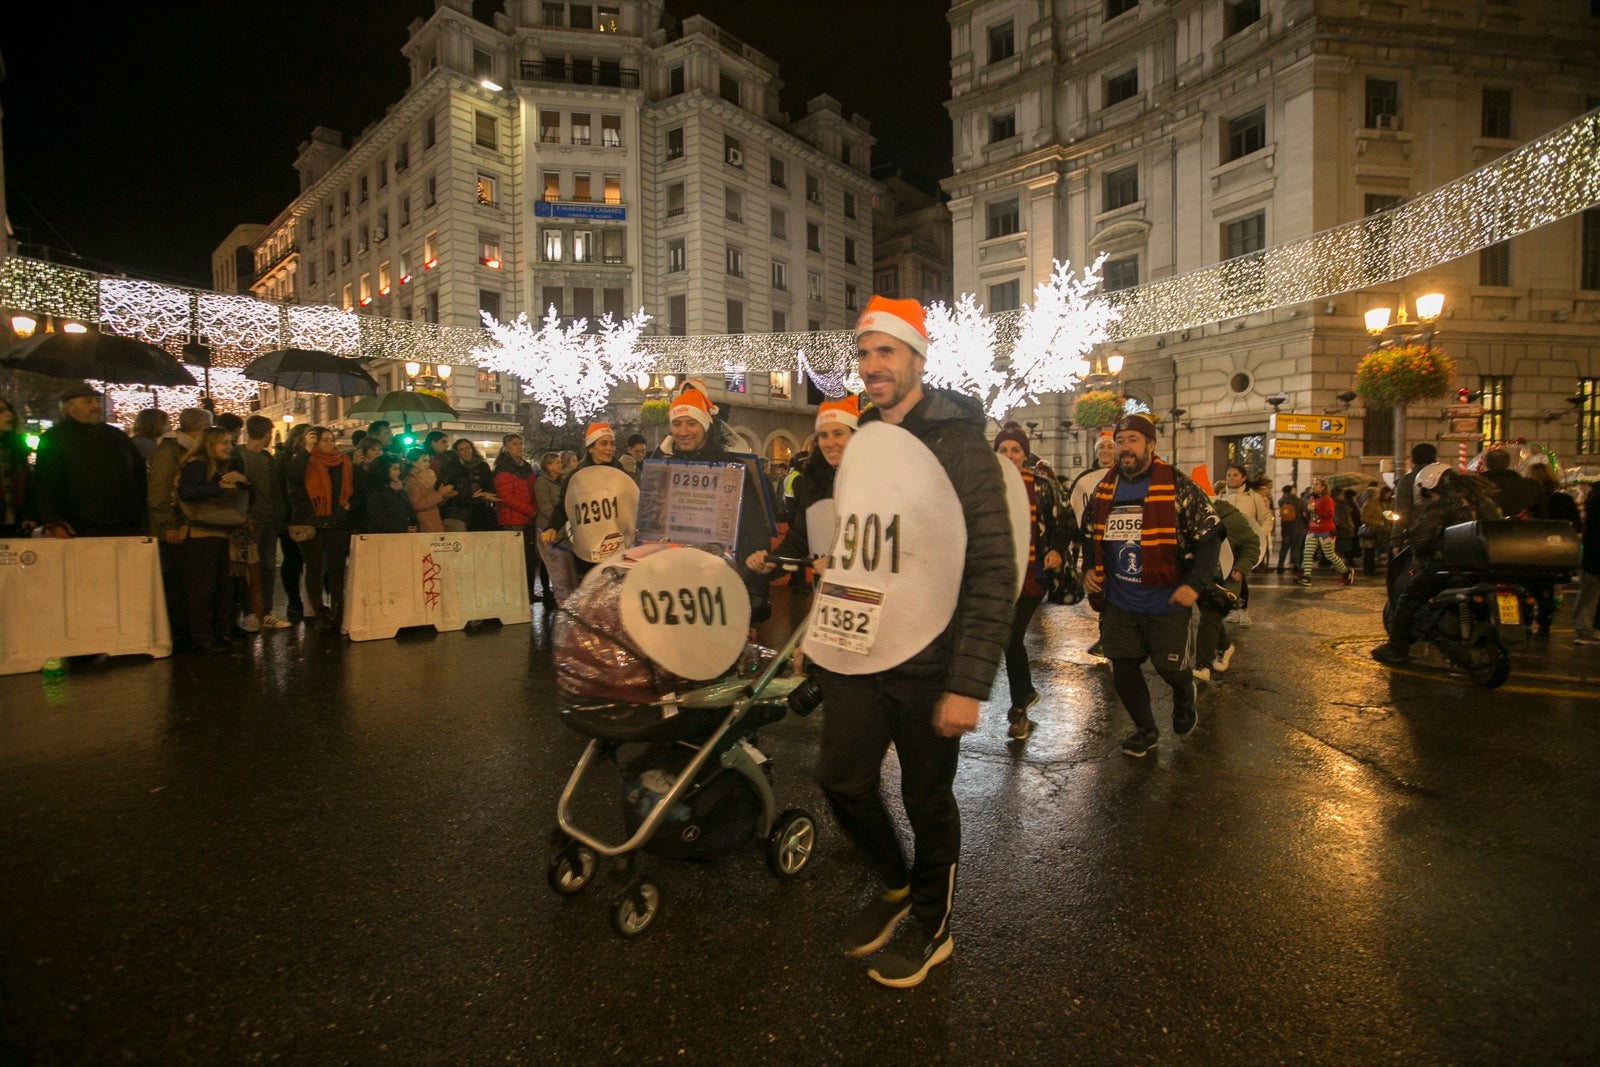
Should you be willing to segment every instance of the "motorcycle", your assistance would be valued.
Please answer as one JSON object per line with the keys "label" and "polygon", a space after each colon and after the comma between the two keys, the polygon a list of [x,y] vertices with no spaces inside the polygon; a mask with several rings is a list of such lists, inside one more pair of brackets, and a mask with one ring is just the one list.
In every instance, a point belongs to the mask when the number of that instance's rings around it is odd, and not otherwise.
{"label": "motorcycle", "polygon": [[[1434,574],[1444,585],[1419,608],[1413,632],[1415,640],[1428,642],[1479,686],[1492,689],[1504,684],[1511,672],[1511,658],[1502,634],[1519,633],[1532,622],[1538,601],[1525,582],[1553,583],[1569,579],[1579,564],[1579,536],[1570,524],[1554,520],[1501,520],[1464,522],[1445,529]],[[1413,579],[1409,547],[1394,558],[1389,571],[1389,598],[1382,615],[1386,631],[1391,631],[1392,614],[1406,583]]]}

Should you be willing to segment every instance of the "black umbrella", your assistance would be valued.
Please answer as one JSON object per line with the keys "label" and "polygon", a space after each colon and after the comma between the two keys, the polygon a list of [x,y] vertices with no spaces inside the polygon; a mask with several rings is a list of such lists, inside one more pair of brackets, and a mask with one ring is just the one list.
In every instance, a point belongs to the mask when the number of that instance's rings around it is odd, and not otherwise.
{"label": "black umbrella", "polygon": [[57,332],[36,335],[0,355],[0,368],[26,371],[60,378],[96,380],[111,383],[169,386],[196,386],[196,380],[176,359],[163,349],[133,338],[91,330],[84,333]]}
{"label": "black umbrella", "polygon": [[289,348],[270,352],[250,362],[243,371],[246,378],[298,392],[329,394],[340,396],[376,395],[379,385],[356,360],[341,357],[325,351]]}

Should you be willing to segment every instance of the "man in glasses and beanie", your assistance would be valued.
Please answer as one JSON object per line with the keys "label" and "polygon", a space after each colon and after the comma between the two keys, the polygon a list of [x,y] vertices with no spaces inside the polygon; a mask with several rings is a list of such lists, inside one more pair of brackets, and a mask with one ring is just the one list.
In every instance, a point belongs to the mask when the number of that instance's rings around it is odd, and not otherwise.
{"label": "man in glasses and beanie", "polygon": [[1156,427],[1147,415],[1130,413],[1117,422],[1114,434],[1116,462],[1097,485],[1087,507],[1088,548],[1083,581],[1095,608],[1100,611],[1101,644],[1112,665],[1113,686],[1137,729],[1121,745],[1128,756],[1142,757],[1158,744],[1159,736],[1141,666],[1147,657],[1173,693],[1173,732],[1185,737],[1198,723],[1190,617],[1204,583],[1216,572],[1221,548],[1221,524],[1206,495],[1187,477],[1155,455]]}

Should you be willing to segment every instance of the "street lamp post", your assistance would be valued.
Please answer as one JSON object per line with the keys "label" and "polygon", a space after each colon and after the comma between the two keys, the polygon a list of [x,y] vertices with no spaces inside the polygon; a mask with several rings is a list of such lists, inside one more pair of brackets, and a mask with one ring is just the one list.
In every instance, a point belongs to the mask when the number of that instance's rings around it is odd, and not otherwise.
{"label": "street lamp post", "polygon": [[[1369,352],[1401,344],[1418,343],[1428,352],[1436,334],[1435,323],[1442,313],[1445,299],[1441,293],[1429,293],[1418,297],[1415,302],[1417,321],[1408,323],[1405,300],[1401,300],[1395,313],[1385,305],[1373,308],[1364,313],[1365,326],[1373,338]],[[1404,426],[1406,401],[1396,401],[1393,406],[1393,473],[1396,481],[1404,470],[1406,454]]]}

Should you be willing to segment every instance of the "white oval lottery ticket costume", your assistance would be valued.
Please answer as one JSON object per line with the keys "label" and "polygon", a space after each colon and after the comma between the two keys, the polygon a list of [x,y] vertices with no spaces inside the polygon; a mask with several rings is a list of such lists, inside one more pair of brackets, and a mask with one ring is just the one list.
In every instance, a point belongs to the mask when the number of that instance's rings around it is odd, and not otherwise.
{"label": "white oval lottery ticket costume", "polygon": [[1019,598],[1027,570],[1031,532],[1030,510],[1027,488],[1020,471],[1013,462],[995,453],[1002,472],[1011,527],[1016,566],[1016,580],[1012,593],[1012,600]]}
{"label": "white oval lottery ticket costume", "polygon": [[812,606],[804,649],[806,656],[828,670],[847,675],[871,674],[898,666],[925,648],[945,630],[957,606],[968,538],[960,500],[937,458],[917,437],[901,427],[873,421],[857,430],[838,470],[833,499],[836,516],[829,561]]}
{"label": "white oval lottery ticket costume", "polygon": [[738,573],[724,560],[700,549],[672,546],[653,551],[628,567],[620,592],[620,614],[623,630],[639,651],[671,673],[695,681],[713,679],[730,669],[744,650],[750,624],[751,608],[748,593]]}
{"label": "white oval lottery ticket costume", "polygon": [[599,563],[630,545],[634,539],[639,495],[639,489],[625,472],[615,467],[595,465],[580,468],[569,477],[565,493],[565,508],[574,554],[580,559],[590,563]]}
{"label": "white oval lottery ticket costume", "polygon": [[824,556],[828,554],[833,538],[837,512],[833,497],[815,501],[805,510],[808,552],[813,556]]}

